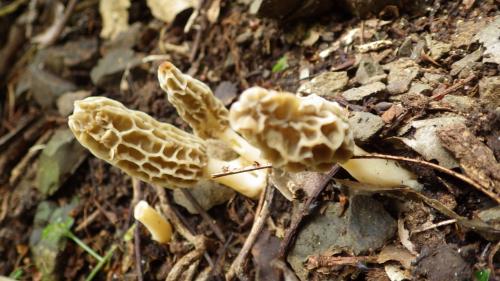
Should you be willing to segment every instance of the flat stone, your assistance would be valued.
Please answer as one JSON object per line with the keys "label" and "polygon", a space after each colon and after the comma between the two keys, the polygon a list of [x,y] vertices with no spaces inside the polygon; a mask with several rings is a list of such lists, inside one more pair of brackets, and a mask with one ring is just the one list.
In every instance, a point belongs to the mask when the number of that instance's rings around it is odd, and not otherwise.
{"label": "flat stone", "polygon": [[90,96],[91,92],[90,91],[80,90],[81,91],[69,92],[68,92],[60,96],[57,100],[57,106],[58,110],[62,117],[63,116],[69,116],[73,111],[74,107],[74,103],[75,101],[83,99],[89,96]]}
{"label": "flat stone", "polygon": [[394,220],[385,210],[382,204],[368,196],[356,195],[350,199],[350,203],[348,209],[344,212],[342,204],[331,202],[327,203],[323,213],[313,215],[298,233],[295,244],[287,256],[287,260],[297,275],[302,280],[308,280],[308,270],[304,264],[309,256],[316,255],[329,254],[329,255],[342,252],[357,255],[382,247],[388,239],[394,235],[396,228],[396,224]]}
{"label": "flat stone", "polygon": [[363,57],[359,64],[358,68],[355,75],[355,81],[359,83],[364,85],[383,80],[387,77],[387,75],[379,64],[370,57]]}
{"label": "flat stone", "polygon": [[483,54],[483,50],[482,48],[478,48],[478,49],[470,54],[467,55],[458,61],[454,62],[451,66],[451,70],[450,73],[453,77],[454,76],[458,75],[460,72],[466,68],[472,69],[476,62],[480,60]]}
{"label": "flat stone", "polygon": [[99,60],[97,64],[91,71],[90,75],[93,83],[98,86],[103,87],[109,84],[113,84],[118,85],[122,74],[127,68],[131,69],[140,63],[141,59],[134,51],[130,49],[121,48],[112,50]]}
{"label": "flat stone", "polygon": [[320,96],[334,96],[338,94],[347,84],[349,80],[347,73],[348,72],[343,71],[339,72],[325,72],[312,79],[312,80],[304,84],[299,87],[298,92],[306,94],[316,94]]}
{"label": "flat stone", "polygon": [[36,186],[40,192],[45,196],[53,195],[74,172],[80,165],[87,155],[87,151],[75,138],[72,132],[68,129],[57,129],[41,153],[38,159],[38,168],[36,178]]}
{"label": "flat stone", "polygon": [[477,34],[474,38],[483,44],[485,51],[483,55],[483,62],[491,63],[500,64],[500,16],[497,17]]}
{"label": "flat stone", "polygon": [[386,85],[384,83],[380,82],[374,82],[374,83],[363,86],[356,88],[352,88],[342,93],[342,95],[346,100],[351,101],[359,101],[366,97],[382,91],[386,89]]}
{"label": "flat stone", "polygon": [[442,245],[434,249],[427,249],[418,262],[415,271],[417,280],[439,281],[444,280],[455,281],[470,280],[470,276],[473,274],[469,264],[461,257],[459,250],[455,247],[448,245]]}
{"label": "flat stone", "polygon": [[354,138],[357,141],[361,142],[365,142],[369,140],[373,136],[384,126],[384,122],[382,118],[377,115],[367,112],[363,112],[359,111],[357,112],[352,112],[352,114],[348,120],[353,132]]}
{"label": "flat stone", "polygon": [[453,109],[463,113],[469,113],[474,107],[477,101],[477,100],[468,96],[447,95],[440,101],[443,103],[449,104]]}
{"label": "flat stone", "polygon": [[29,69],[31,77],[31,91],[35,100],[41,107],[46,109],[49,108],[54,107],[56,99],[64,93],[76,90],[76,86],[72,83],[53,74],[49,72],[32,65]]}
{"label": "flat stone", "polygon": [[480,80],[479,85],[479,90],[480,98],[482,103],[490,105],[494,107],[500,107],[500,76],[494,76],[492,77],[484,77]]}
{"label": "flat stone", "polygon": [[408,92],[411,93],[424,94],[432,91],[434,89],[427,84],[419,82],[413,82],[412,81],[411,86]]}
{"label": "flat stone", "polygon": [[389,68],[388,82],[387,89],[389,93],[394,94],[400,94],[408,91],[410,84],[413,80],[419,74],[420,70],[419,66],[412,60],[403,58],[391,63],[384,66],[384,68]]}
{"label": "flat stone", "polygon": [[[195,199],[204,211],[208,210],[217,205],[223,204],[228,201],[235,195],[235,191],[220,184],[216,183],[212,181],[201,181],[194,187],[189,189],[190,192],[194,199]],[[179,189],[175,189],[173,192],[173,199],[175,203],[182,206],[188,210],[192,214],[199,214],[196,208],[192,205],[191,201],[187,199],[183,192]]]}
{"label": "flat stone", "polygon": [[436,41],[432,40],[430,45],[429,48],[430,52],[430,56],[435,60],[437,60],[441,58],[446,54],[450,52],[452,45],[448,43],[445,43],[440,41]]}

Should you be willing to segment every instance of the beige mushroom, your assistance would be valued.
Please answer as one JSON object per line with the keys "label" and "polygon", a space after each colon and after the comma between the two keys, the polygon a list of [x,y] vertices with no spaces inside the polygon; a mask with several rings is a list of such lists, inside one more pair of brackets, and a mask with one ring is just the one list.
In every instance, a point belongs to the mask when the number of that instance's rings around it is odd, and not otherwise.
{"label": "beige mushroom", "polygon": [[[183,131],[169,124],[160,122],[142,112],[127,109],[123,104],[105,97],[91,97],[75,102],[74,114],[69,117],[69,126],[79,142],[96,156],[121,169],[128,174],[146,182],[169,188],[180,188],[193,187],[200,179],[210,179],[212,174],[228,169],[238,169],[246,166],[246,161],[239,158],[228,162],[210,157],[207,153],[205,141],[193,135]],[[213,179],[218,182],[232,188],[246,196],[253,198],[257,198],[267,183],[266,175],[260,171],[249,173],[239,174]]]}
{"label": "beige mushroom", "polygon": [[148,230],[152,234],[152,239],[160,243],[167,243],[171,240],[172,232],[172,228],[169,222],[158,212],[153,208],[145,201],[141,200],[134,208],[134,218],[143,224]]}
{"label": "beige mushroom", "polygon": [[167,94],[168,100],[177,110],[182,119],[186,121],[193,129],[196,135],[204,139],[219,139],[225,142],[233,149],[244,158],[251,162],[255,161],[261,163],[260,151],[254,147],[230,128],[228,118],[229,112],[221,101],[215,97],[210,88],[202,82],[188,75],[184,74],[170,62],[163,62],[158,69],[158,77],[161,87]]}
{"label": "beige mushroom", "polygon": [[231,108],[229,118],[231,127],[243,136],[253,145],[261,150],[264,158],[270,161],[274,167],[293,172],[308,170],[313,171],[327,171],[334,163],[338,163],[360,182],[383,186],[395,186],[406,185],[414,187],[420,186],[414,174],[401,167],[396,161],[377,159],[349,159],[354,155],[367,154],[354,144],[353,137],[347,121],[347,111],[341,108],[337,103],[328,101],[316,95],[312,95],[305,97],[299,97],[294,94],[272,91],[257,87],[253,87],[245,91]]}

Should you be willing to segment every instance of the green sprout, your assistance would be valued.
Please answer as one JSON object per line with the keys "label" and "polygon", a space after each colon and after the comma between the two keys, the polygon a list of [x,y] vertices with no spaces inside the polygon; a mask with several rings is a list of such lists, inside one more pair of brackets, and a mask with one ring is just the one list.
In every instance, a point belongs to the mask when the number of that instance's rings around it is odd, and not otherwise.
{"label": "green sprout", "polygon": [[485,268],[486,269],[483,269],[479,270],[474,273],[475,279],[478,281],[488,281],[490,276],[490,270]]}
{"label": "green sprout", "polygon": [[288,59],[286,55],[284,55],[276,62],[272,69],[272,73],[275,73],[280,72],[288,68],[289,67],[288,63]]}

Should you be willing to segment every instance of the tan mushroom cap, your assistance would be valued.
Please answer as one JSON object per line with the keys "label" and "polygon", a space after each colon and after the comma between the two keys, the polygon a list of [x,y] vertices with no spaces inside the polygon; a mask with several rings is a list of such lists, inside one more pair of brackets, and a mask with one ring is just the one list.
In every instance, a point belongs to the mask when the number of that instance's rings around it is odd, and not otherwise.
{"label": "tan mushroom cap", "polygon": [[312,95],[305,97],[299,97],[290,93],[271,91],[257,87],[253,87],[242,93],[238,102],[232,106],[229,116],[231,127],[246,138],[250,143],[261,150],[264,158],[270,161],[274,167],[293,172],[308,170],[313,171],[328,171],[334,163],[346,161],[353,156],[354,144],[353,137],[347,121],[347,112],[336,103],[328,101],[316,95]]}
{"label": "tan mushroom cap", "polygon": [[204,139],[213,138],[217,138],[217,134],[226,130],[229,126],[228,116],[229,112],[222,102],[214,96],[211,90],[206,84],[183,73],[170,62],[163,62],[158,69],[158,78],[162,89],[166,91],[169,102],[176,108],[181,118],[187,122],[193,129],[196,135]]}
{"label": "tan mushroom cap", "polygon": [[171,188],[184,187],[190,187],[197,183],[204,175],[203,169],[207,162],[205,145],[202,140],[169,124],[159,122],[145,113],[128,109],[122,103],[103,97],[91,97],[75,102],[74,114],[69,117],[69,126],[79,142],[96,156],[121,169],[131,176],[136,177],[146,182]]}

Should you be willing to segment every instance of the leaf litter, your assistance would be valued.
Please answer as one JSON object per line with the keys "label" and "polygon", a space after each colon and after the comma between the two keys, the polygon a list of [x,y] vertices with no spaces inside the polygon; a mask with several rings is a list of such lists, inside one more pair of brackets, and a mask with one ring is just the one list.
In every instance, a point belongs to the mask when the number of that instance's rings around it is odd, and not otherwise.
{"label": "leaf litter", "polygon": [[[500,274],[498,247],[499,236],[498,121],[498,8],[494,1],[436,1],[431,5],[416,0],[410,6],[399,0],[388,6],[379,1],[343,1],[343,10],[334,8],[331,1],[237,1],[118,1],[75,1],[52,4],[42,1],[16,6],[1,17],[2,54],[11,54],[12,59],[0,60],[2,86],[6,94],[0,105],[0,168],[0,256],[0,276],[17,276],[26,279],[43,278],[47,280],[115,277],[119,279],[170,280],[181,273],[177,270],[186,260],[184,278],[192,280],[222,280],[238,255],[235,274],[239,279],[274,280],[282,276],[288,281],[333,278],[367,280],[401,280],[415,278],[438,280],[487,279]],[[286,196],[274,191],[274,199],[259,203],[229,192],[221,197],[213,187],[193,192],[203,214],[197,216],[191,201],[174,192],[161,193],[143,183],[133,188],[131,180],[118,170],[84,154],[71,138],[61,137],[72,101],[88,95],[106,95],[184,129],[189,128],[176,114],[156,82],[156,67],[163,58],[210,85],[228,108],[250,84],[307,95],[318,94],[351,110],[352,123],[361,125],[355,139],[365,150],[401,158],[401,164],[415,172],[424,186],[422,193],[402,188],[388,189],[351,182],[347,173],[336,168],[331,171],[334,181],[324,174],[275,174],[273,182]],[[73,243],[59,243],[46,261],[54,265],[49,273],[40,263],[41,250],[30,243],[30,238],[50,223],[50,214],[41,222],[39,211],[49,206],[70,211],[64,213],[75,222],[68,228],[100,256],[110,253],[104,264],[90,258],[83,249]],[[158,245],[139,227],[131,239],[121,239],[130,229],[133,197],[158,202],[165,214],[177,213],[185,226],[169,245]],[[16,25],[27,27],[27,37],[14,36]],[[213,227],[221,228],[227,241],[220,240]],[[265,221],[258,206],[269,206]],[[254,220],[259,222],[259,227],[252,227]],[[39,158],[32,152],[43,151]],[[13,36],[6,35],[12,26]]]}

